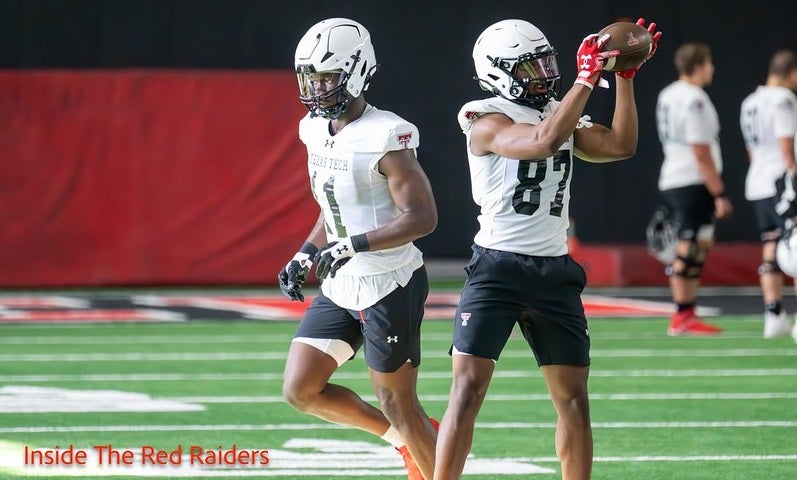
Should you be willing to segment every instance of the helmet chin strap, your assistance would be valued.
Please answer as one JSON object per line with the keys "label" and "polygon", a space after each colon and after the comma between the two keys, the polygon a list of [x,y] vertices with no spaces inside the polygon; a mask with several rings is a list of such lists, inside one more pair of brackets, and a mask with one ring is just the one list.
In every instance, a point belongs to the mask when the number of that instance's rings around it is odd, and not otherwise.
{"label": "helmet chin strap", "polygon": [[512,98],[506,98],[509,100],[521,105],[528,106],[537,109],[541,109],[545,107],[554,96],[554,92],[548,91],[543,95],[531,95],[528,90],[528,86],[519,85],[510,89],[510,93],[516,95]]}
{"label": "helmet chin strap", "polygon": [[483,90],[488,91],[495,95],[501,95],[497,88],[493,87],[488,81],[481,79],[477,76],[473,76],[472,79],[477,82],[478,86]]}

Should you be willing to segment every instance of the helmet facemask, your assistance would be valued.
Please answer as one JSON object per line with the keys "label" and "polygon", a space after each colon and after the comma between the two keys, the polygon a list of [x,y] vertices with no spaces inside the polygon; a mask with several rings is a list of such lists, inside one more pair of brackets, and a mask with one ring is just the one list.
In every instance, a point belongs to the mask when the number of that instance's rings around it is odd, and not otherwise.
{"label": "helmet facemask", "polygon": [[[549,46],[537,52],[524,54],[512,59],[502,58],[492,59],[493,66],[501,71],[512,80],[508,90],[508,100],[537,109],[544,108],[551,98],[556,98],[560,76],[556,58],[557,52]],[[535,85],[545,85],[543,91],[537,91]]]}
{"label": "helmet facemask", "polygon": [[297,79],[299,84],[300,100],[309,110],[311,117],[319,116],[331,120],[339,118],[343,113],[349,103],[353,98],[347,93],[346,89],[348,74],[340,69],[329,71],[316,72],[312,65],[300,65],[297,69]]}

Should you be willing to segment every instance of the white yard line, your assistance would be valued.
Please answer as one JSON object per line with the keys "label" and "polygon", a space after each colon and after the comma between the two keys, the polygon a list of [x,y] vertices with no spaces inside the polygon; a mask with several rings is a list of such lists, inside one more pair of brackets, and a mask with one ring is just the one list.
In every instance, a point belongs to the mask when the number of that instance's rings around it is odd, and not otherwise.
{"label": "white yard line", "polygon": [[[230,334],[224,335],[199,334],[195,335],[131,335],[49,336],[10,335],[0,338],[0,344],[5,345],[115,345],[122,344],[126,345],[153,344],[198,344],[272,343],[288,345],[293,337],[289,334],[271,335],[248,335]],[[659,333],[646,332],[634,333],[595,333],[593,341],[618,340],[636,341],[643,340],[660,340],[666,338],[663,330]],[[735,332],[725,332],[720,336],[693,337],[689,341],[710,340],[718,340],[761,339],[761,333]],[[424,341],[431,341],[450,342],[452,337],[450,333],[423,333],[422,337]],[[761,319],[757,319],[756,323],[761,323]]]}
{"label": "white yard line", "polygon": [[[267,361],[284,361],[286,352],[269,352],[251,351],[249,352],[164,352],[88,353],[24,354],[0,354],[0,362],[67,362],[134,361],[244,361],[248,360]],[[723,349],[595,349],[590,352],[591,358],[716,358],[739,357],[797,357],[797,348],[765,349],[745,349],[739,348]],[[531,358],[531,350],[508,350],[501,353],[501,358]],[[449,358],[448,353],[443,351],[425,352],[423,358]]]}
{"label": "white yard line", "polygon": [[[0,428],[0,434],[39,433],[111,432],[173,432],[196,431],[284,431],[319,430],[336,430],[350,428],[345,426],[323,423],[308,423],[306,424],[226,424],[186,425],[100,425],[4,427]],[[797,421],[717,421],[714,422],[592,422],[593,429],[656,429],[660,428],[677,429],[754,428],[797,428]],[[487,429],[555,429],[555,422],[476,422],[476,428]]]}
{"label": "white yard line", "polygon": [[[239,396],[205,396],[159,397],[151,398],[147,395],[135,394],[124,392],[115,392],[116,398],[108,399],[102,398],[103,391],[89,400],[74,399],[42,394],[27,398],[19,395],[3,394],[0,387],[0,413],[22,413],[84,412],[107,411],[111,412],[134,411],[194,411],[203,409],[202,404],[285,404],[284,398],[279,395]],[[765,392],[761,393],[660,393],[638,394],[634,393],[594,394],[590,395],[590,401],[647,401],[734,400],[790,400],[797,399],[797,392]],[[535,401],[550,402],[550,397],[546,394],[488,394],[488,400],[492,402],[524,402]],[[425,394],[418,397],[420,401],[428,403],[437,402],[447,403],[449,398],[448,394]],[[375,395],[362,395],[363,400],[370,402],[377,402]],[[79,394],[81,390],[76,390],[74,394]]]}
{"label": "white yard line", "polygon": [[[207,344],[230,343],[282,343],[286,345],[290,343],[292,336],[287,334],[283,335],[239,335],[235,334],[223,335],[196,335],[147,335],[69,336],[11,336],[0,338],[0,344],[25,345],[86,345],[127,344],[133,345],[140,344]],[[452,335],[446,335],[446,339],[450,339]]]}
{"label": "white yard line", "polygon": [[[616,463],[657,462],[682,462],[705,461],[784,461],[797,460],[797,455],[698,455],[684,456],[668,455],[666,456],[630,456],[626,457],[618,456],[599,456],[593,458],[593,462],[600,463]],[[525,461],[530,461],[536,463],[558,463],[561,461],[556,457],[536,457],[534,458],[512,458],[512,460]]]}
{"label": "white yard line", "polygon": [[[283,373],[248,373],[240,372],[218,373],[163,373],[112,373],[90,374],[38,374],[0,375],[0,382],[7,383],[23,382],[28,383],[61,382],[172,382],[184,381],[188,382],[205,381],[282,381]],[[783,369],[698,369],[676,370],[605,370],[593,369],[590,373],[591,377],[619,378],[630,377],[638,378],[679,377],[797,377],[797,368]],[[536,378],[542,376],[537,368],[530,368],[526,370],[496,370],[493,378]],[[361,380],[369,380],[367,371],[361,372],[335,372],[333,379]],[[418,378],[433,379],[451,379],[450,370],[438,371],[425,371],[422,367]]]}
{"label": "white yard line", "polygon": [[[590,394],[590,401],[662,401],[685,400],[762,400],[785,399],[797,399],[797,392],[772,392],[750,393],[650,393],[646,394],[628,393],[600,394]],[[157,398],[157,400],[192,403],[230,404],[239,403],[285,403],[284,397],[276,395],[266,396],[201,396],[167,397]],[[487,394],[487,400],[495,402],[537,401],[550,402],[550,397],[546,394]],[[448,402],[449,394],[427,394],[417,396],[421,402]],[[378,399],[373,395],[362,395],[363,400],[374,402]]]}

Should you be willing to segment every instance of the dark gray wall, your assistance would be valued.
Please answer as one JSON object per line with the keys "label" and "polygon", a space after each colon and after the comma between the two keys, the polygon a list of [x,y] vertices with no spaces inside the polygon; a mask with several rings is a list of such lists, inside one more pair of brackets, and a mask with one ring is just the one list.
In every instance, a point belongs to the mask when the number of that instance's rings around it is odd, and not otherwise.
{"label": "dark gray wall", "polygon": [[[661,158],[653,117],[656,93],[676,77],[671,58],[677,45],[687,41],[704,41],[712,46],[717,70],[714,84],[707,89],[719,110],[728,191],[737,208],[734,217],[720,225],[718,233],[721,240],[755,240],[752,212],[741,196],[747,160],[737,122],[741,99],[764,80],[769,57],[776,48],[797,48],[797,1],[742,2],[718,0],[680,0],[644,2],[626,0],[537,2],[525,0],[495,0],[488,2],[416,0],[391,1],[141,0],[4,0],[0,2],[0,68],[82,68],[111,67],[292,68],[294,46],[306,29],[321,18],[341,15],[358,20],[370,29],[381,67],[368,94],[369,100],[382,108],[393,110],[420,126],[422,146],[418,153],[435,189],[440,216],[438,231],[419,242],[428,257],[466,256],[476,225],[462,137],[454,118],[464,101],[483,96],[472,80],[471,49],[476,36],[490,23],[505,18],[524,18],[541,28],[558,50],[565,92],[574,77],[574,54],[582,38],[621,17],[645,17],[657,21],[664,34],[657,57],[643,68],[636,81],[640,123],[640,140],[637,156],[627,161],[606,165],[575,164],[571,210],[583,242],[642,242],[648,216],[657,203],[656,181]],[[595,91],[586,110],[594,119],[608,124],[613,103],[613,91]]]}

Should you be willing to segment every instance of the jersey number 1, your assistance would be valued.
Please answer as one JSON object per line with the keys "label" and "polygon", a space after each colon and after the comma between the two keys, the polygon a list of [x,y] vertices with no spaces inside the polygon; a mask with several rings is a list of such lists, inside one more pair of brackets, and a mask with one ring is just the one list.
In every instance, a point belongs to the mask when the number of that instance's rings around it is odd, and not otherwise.
{"label": "jersey number 1", "polygon": [[[339,238],[343,238],[347,237],[346,229],[341,220],[340,207],[334,195],[334,177],[330,177],[323,185],[323,189],[329,206],[333,216],[334,225],[335,229],[335,233]],[[327,228],[329,232],[332,232],[331,226],[327,223]]]}
{"label": "jersey number 1", "polygon": [[[323,190],[326,201],[329,206],[332,213],[334,224],[334,232],[331,225],[325,221],[325,226],[328,233],[333,233],[340,238],[348,237],[346,229],[341,220],[340,207],[334,195],[334,177],[330,177],[327,181],[323,183]],[[318,202],[315,188],[315,184],[317,176],[317,172],[314,171],[311,178],[311,191]]]}
{"label": "jersey number 1", "polygon": [[[520,160],[518,164],[517,176],[519,183],[514,192],[512,203],[515,213],[532,216],[539,208],[541,202],[540,197],[542,189],[541,183],[546,177],[548,164],[547,160]],[[553,157],[553,171],[558,172],[564,170],[562,177],[558,183],[557,189],[554,197],[550,204],[549,215],[561,218],[564,205],[564,193],[570,174],[572,162],[569,150],[560,150]],[[536,164],[536,169],[533,177],[529,176],[532,164]]]}

